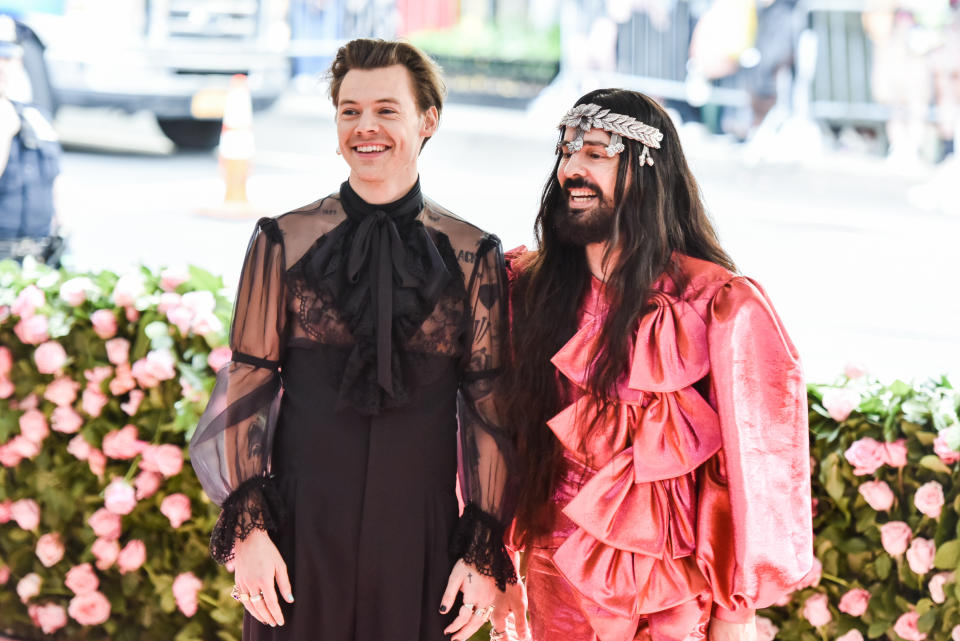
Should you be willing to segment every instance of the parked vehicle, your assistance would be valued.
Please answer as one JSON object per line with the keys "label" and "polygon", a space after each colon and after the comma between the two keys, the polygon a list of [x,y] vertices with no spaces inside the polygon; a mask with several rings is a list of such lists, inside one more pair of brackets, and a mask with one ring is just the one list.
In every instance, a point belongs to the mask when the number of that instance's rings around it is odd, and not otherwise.
{"label": "parked vehicle", "polygon": [[162,131],[180,148],[209,149],[218,144],[225,96],[230,77],[239,73],[247,75],[255,111],[269,106],[283,93],[290,76],[287,48],[289,43],[288,0],[0,0],[0,12],[16,17],[33,101],[52,113],[64,105],[116,108],[130,113],[143,110],[153,113]]}

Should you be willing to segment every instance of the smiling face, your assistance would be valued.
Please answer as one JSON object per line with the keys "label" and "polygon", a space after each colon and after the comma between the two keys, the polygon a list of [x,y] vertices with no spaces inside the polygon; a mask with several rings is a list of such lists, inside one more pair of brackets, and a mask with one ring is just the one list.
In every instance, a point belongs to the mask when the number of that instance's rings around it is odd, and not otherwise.
{"label": "smiling face", "polygon": [[365,201],[372,203],[387,203],[401,197],[413,186],[418,176],[418,156],[424,141],[435,133],[438,123],[438,111],[434,106],[423,112],[419,112],[413,93],[410,74],[404,66],[399,64],[373,69],[352,69],[346,73],[339,89],[336,118],[338,133],[339,148],[350,168],[350,184]]}
{"label": "smiling face", "polygon": [[[610,133],[599,129],[592,129],[583,135],[583,145],[581,149],[571,153],[565,144],[560,146],[561,158],[557,168],[557,179],[563,191],[564,206],[555,219],[556,230],[563,241],[579,244],[602,242],[609,238],[613,229],[615,205],[614,197],[620,160],[620,153],[611,157],[607,155],[605,147],[610,144]],[[564,133],[564,143],[571,141],[577,138],[579,131],[568,126]]]}

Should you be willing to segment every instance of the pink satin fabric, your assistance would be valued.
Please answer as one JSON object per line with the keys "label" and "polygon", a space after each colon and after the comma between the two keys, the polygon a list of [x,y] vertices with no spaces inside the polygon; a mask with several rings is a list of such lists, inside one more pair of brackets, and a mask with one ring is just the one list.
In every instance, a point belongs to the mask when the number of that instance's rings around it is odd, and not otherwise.
{"label": "pink satin fabric", "polygon": [[676,254],[675,261],[688,280],[682,293],[666,276],[657,281],[654,310],[641,319],[631,343],[632,361],[618,388],[619,403],[604,420],[607,429],[581,444],[581,425],[593,417],[584,388],[592,345],[606,315],[601,283],[595,280],[581,310],[580,330],[551,360],[566,383],[570,404],[547,423],[565,448],[568,468],[554,496],[555,518],[553,532],[530,549],[527,582],[535,641],[696,641],[704,638],[710,616],[738,623],[792,591],[813,565],[806,393],[797,353],[762,289],[756,283],[705,261]]}

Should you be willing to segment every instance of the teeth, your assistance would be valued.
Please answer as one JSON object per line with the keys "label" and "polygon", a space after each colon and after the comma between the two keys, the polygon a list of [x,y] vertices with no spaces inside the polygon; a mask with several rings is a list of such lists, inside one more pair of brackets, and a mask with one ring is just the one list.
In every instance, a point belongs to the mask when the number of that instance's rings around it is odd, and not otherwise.
{"label": "teeth", "polygon": [[570,196],[577,198],[587,198],[592,197],[596,194],[589,190],[578,190],[570,190]]}
{"label": "teeth", "polygon": [[362,152],[377,152],[384,151],[387,147],[383,145],[361,145],[356,147],[357,151]]}

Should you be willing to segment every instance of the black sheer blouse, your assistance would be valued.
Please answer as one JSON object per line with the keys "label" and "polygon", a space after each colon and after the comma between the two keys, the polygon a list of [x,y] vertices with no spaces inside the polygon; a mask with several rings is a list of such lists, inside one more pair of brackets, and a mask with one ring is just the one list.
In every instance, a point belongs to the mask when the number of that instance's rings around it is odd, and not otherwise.
{"label": "black sheer blouse", "polygon": [[282,364],[287,346],[338,346],[344,358],[331,360],[331,379],[339,382],[338,410],[376,416],[410,404],[408,388],[417,376],[420,357],[443,355],[459,362],[459,481],[466,506],[450,547],[452,556],[471,562],[503,586],[517,579],[503,545],[504,528],[512,517],[509,434],[498,419],[492,383],[499,372],[506,333],[504,264],[499,241],[421,196],[418,182],[406,196],[388,205],[368,205],[345,182],[339,193],[279,217],[260,219],[250,241],[238,289],[231,332],[232,363],[220,370],[211,399],[190,444],[191,461],[208,496],[224,509],[211,540],[211,553],[220,563],[230,560],[235,542],[257,528],[276,530],[285,509],[272,486],[271,454],[283,393]]}

